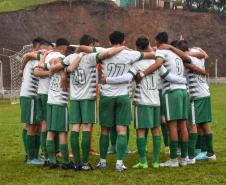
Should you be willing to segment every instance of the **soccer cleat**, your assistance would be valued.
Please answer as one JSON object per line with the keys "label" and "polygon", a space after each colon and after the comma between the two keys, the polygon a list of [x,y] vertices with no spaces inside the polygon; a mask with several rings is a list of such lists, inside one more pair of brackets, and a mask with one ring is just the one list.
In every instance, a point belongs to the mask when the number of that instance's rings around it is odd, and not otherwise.
{"label": "soccer cleat", "polygon": [[140,163],[140,162],[137,164],[132,166],[133,169],[147,169],[148,167],[148,163],[147,162],[145,163]]}
{"label": "soccer cleat", "polygon": [[201,153],[201,149],[195,149],[195,152],[196,156],[200,154]]}
{"label": "soccer cleat", "polygon": [[94,170],[93,166],[89,163],[83,163],[81,167],[81,170],[84,171],[89,171]]}
{"label": "soccer cleat", "polygon": [[115,154],[116,152],[116,147],[114,146],[110,146],[112,147],[108,150],[107,154]]}
{"label": "soccer cleat", "polygon": [[168,146],[164,148],[164,154],[168,155],[169,153],[170,155],[170,148]]}
{"label": "soccer cleat", "polygon": [[208,160],[216,160],[216,155],[214,154],[210,155],[212,154],[208,155],[208,153],[206,156]]}
{"label": "soccer cleat", "polygon": [[106,162],[99,162],[96,167],[100,169],[105,169],[107,167]]}
{"label": "soccer cleat", "polygon": [[38,159],[34,159],[30,160],[27,160],[27,164],[36,165],[43,165],[44,163],[42,160]]}
{"label": "soccer cleat", "polygon": [[200,152],[202,153],[198,153],[200,154],[196,156],[196,160],[207,160],[208,158],[207,157],[207,153],[205,152]]}
{"label": "soccer cleat", "polygon": [[128,169],[127,168],[124,164],[116,164],[115,169],[115,170],[120,172]]}
{"label": "soccer cleat", "polygon": [[179,163],[179,164],[181,167],[186,166],[187,166],[187,158],[180,158]]}
{"label": "soccer cleat", "polygon": [[80,163],[76,163],[71,165],[73,165],[72,169],[73,168],[76,172],[77,171],[81,170],[82,164]]}
{"label": "soccer cleat", "polygon": [[178,159],[171,159],[163,163],[160,163],[160,167],[179,167],[179,164]]}
{"label": "soccer cleat", "polygon": [[159,163],[155,162],[153,163],[152,164],[152,168],[156,168],[155,169],[159,168]]}
{"label": "soccer cleat", "polygon": [[58,163],[49,163],[49,169],[55,169],[60,167]]}
{"label": "soccer cleat", "polygon": [[196,158],[195,157],[190,159],[188,157],[187,162],[188,163],[186,164],[191,165],[196,163]]}
{"label": "soccer cleat", "polygon": [[72,169],[74,167],[70,164],[72,163],[64,163],[60,165],[61,168],[65,170]]}

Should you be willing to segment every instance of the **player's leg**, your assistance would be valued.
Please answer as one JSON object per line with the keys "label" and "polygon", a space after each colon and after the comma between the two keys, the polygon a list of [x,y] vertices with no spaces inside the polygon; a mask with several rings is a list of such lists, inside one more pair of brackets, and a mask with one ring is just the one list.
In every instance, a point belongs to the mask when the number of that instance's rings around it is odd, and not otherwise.
{"label": "player's leg", "polygon": [[120,96],[116,98],[116,107],[115,105],[116,110],[115,115],[115,119],[117,134],[117,142],[116,146],[117,154],[116,159],[117,157],[116,165],[116,169],[117,171],[121,171],[126,169],[128,169],[124,166],[123,161],[127,147],[127,139],[128,141],[127,134],[127,129],[131,122],[131,104],[130,99],[128,95],[124,95],[126,96]]}
{"label": "player's leg", "polygon": [[133,166],[134,169],[142,168],[144,169],[148,168],[147,160],[146,155],[146,147],[145,130],[147,129],[137,129],[136,131],[137,137],[136,141],[138,153],[139,155],[139,163]]}
{"label": "player's leg", "polygon": [[151,129],[153,138],[153,151],[152,166],[154,168],[158,168],[159,166],[160,151],[161,149],[161,142],[160,129],[159,127],[155,127]]}
{"label": "player's leg", "polygon": [[101,161],[97,164],[97,168],[102,168],[100,169],[106,168],[106,163],[107,153],[109,145],[109,134],[110,130],[115,124],[115,111],[114,107],[115,103],[115,98],[112,98],[104,96],[100,96],[99,110],[99,114],[101,129],[101,133],[99,141],[100,160]]}
{"label": "player's leg", "polygon": [[62,169],[68,169],[72,166],[70,166],[69,157],[68,145],[67,140],[67,131],[63,132],[59,132],[59,142],[60,146],[59,144],[60,151],[62,155],[62,159],[63,163],[62,165]]}
{"label": "player's leg", "polygon": [[55,146],[54,139],[55,133],[52,131],[48,131],[47,134],[46,143],[47,153],[49,160],[49,167],[52,168],[57,168],[58,166],[56,161],[55,150]]}
{"label": "player's leg", "polygon": [[22,139],[24,147],[25,153],[25,163],[27,160],[27,131],[26,124],[24,124],[22,130]]}
{"label": "player's leg", "polygon": [[117,135],[116,126],[115,126],[111,128],[110,131],[110,137],[111,147],[108,151],[108,154],[112,154],[116,153],[116,145]]}
{"label": "player's leg", "polygon": [[81,112],[80,105],[79,101],[71,100],[70,103],[70,107],[69,122],[72,126],[71,129],[70,142],[73,155],[74,166],[74,170],[79,170],[81,169],[81,165],[80,150],[79,140],[80,124],[82,120],[81,117]]}

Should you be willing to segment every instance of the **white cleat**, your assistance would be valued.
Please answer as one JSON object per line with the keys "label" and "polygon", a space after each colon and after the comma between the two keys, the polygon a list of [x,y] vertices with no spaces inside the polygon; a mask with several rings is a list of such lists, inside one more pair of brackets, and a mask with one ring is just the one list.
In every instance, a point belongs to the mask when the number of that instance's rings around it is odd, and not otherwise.
{"label": "white cleat", "polygon": [[196,158],[195,157],[191,159],[188,158],[187,160],[187,164],[190,165],[197,163],[196,162]]}
{"label": "white cleat", "polygon": [[186,166],[187,166],[187,158],[180,158],[179,163],[179,164],[181,167]]}
{"label": "white cleat", "polygon": [[179,167],[179,164],[178,159],[171,159],[163,163],[160,163],[160,167]]}
{"label": "white cleat", "polygon": [[120,172],[128,169],[127,168],[124,164],[116,164],[115,170],[117,171],[121,171]]}
{"label": "white cleat", "polygon": [[208,156],[207,154],[207,159],[210,160],[216,160],[216,155],[214,153],[212,156]]}

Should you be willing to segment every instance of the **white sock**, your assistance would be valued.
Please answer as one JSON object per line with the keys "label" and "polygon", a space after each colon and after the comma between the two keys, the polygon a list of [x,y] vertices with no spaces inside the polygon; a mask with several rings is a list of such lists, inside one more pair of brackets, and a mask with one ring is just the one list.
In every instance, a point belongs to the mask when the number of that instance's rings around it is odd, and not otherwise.
{"label": "white sock", "polygon": [[106,163],[106,159],[100,159],[101,164],[102,163]]}
{"label": "white sock", "polygon": [[116,165],[122,165],[123,164],[123,160],[117,160],[116,163]]}

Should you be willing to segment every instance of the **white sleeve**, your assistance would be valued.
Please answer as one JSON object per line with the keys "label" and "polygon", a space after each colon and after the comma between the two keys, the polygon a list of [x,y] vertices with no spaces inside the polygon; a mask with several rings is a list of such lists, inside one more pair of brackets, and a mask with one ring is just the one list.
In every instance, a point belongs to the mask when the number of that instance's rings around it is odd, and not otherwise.
{"label": "white sleeve", "polygon": [[106,82],[108,84],[117,84],[124,83],[132,81],[132,80],[134,76],[130,73],[127,73],[121,76],[115,77],[107,77]]}
{"label": "white sleeve", "polygon": [[179,76],[171,73],[169,73],[163,78],[170,82],[172,82],[178,84],[187,84],[187,82],[186,78],[182,77]]}

